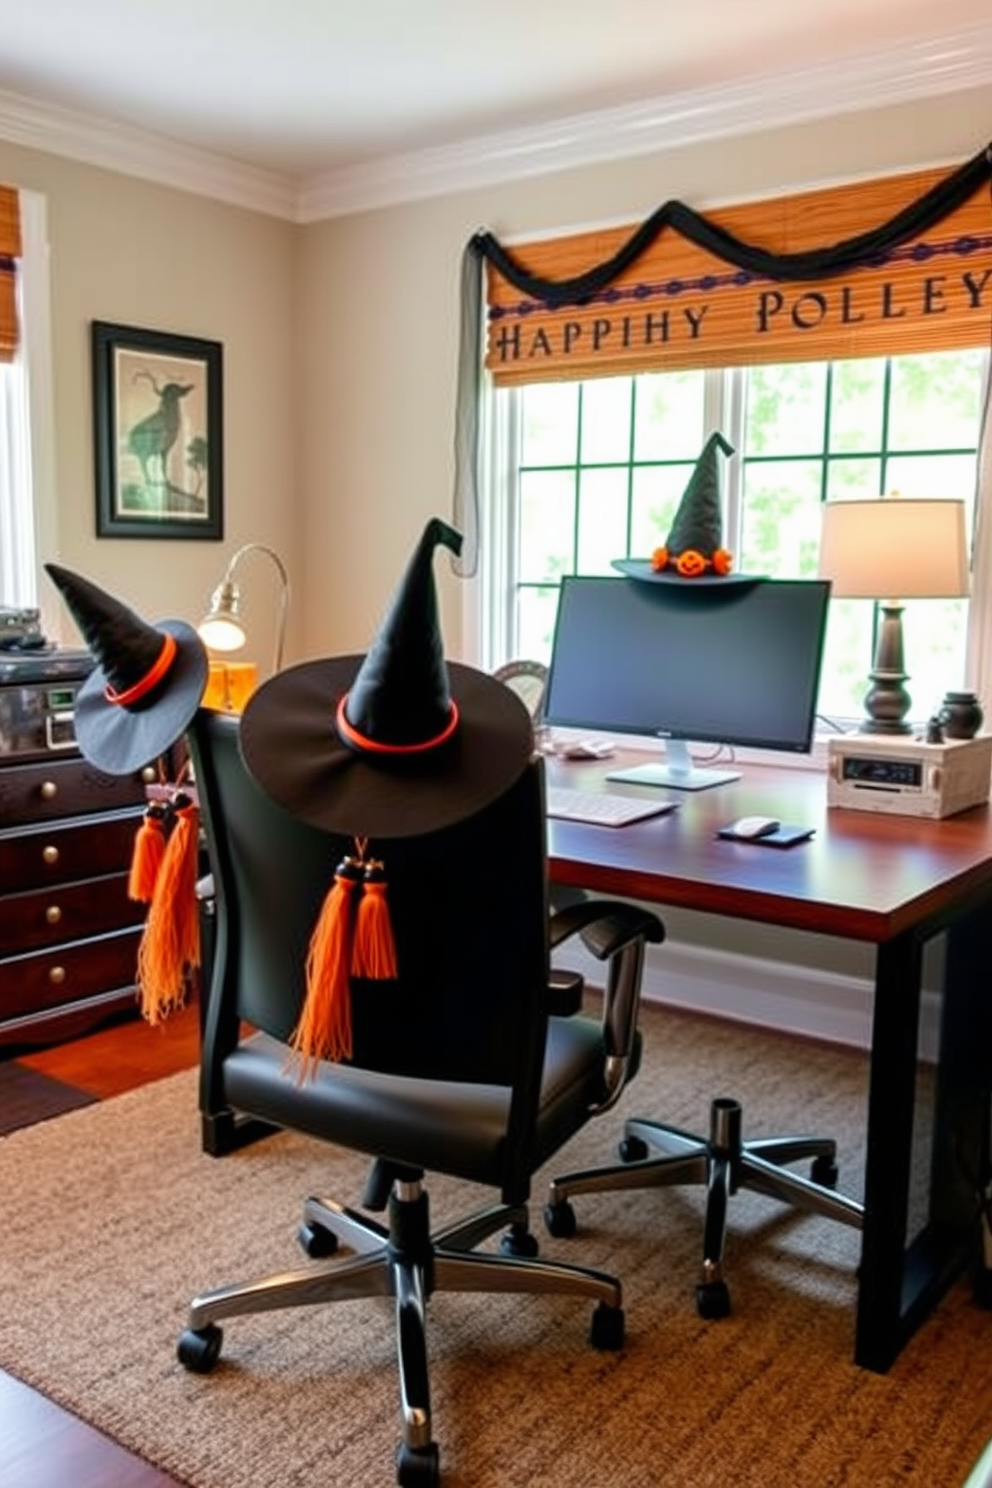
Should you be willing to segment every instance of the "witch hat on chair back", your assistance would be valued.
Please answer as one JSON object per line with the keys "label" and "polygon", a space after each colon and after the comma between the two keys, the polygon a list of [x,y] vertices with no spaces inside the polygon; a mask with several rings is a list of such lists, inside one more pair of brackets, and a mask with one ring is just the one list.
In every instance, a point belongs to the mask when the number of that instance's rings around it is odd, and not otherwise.
{"label": "witch hat on chair back", "polygon": [[250,699],[241,721],[241,750],[249,771],[270,796],[294,815],[323,830],[352,837],[355,844],[338,865],[310,941],[306,969],[306,995],[290,1044],[303,1060],[304,1075],[319,1059],[338,1060],[352,1056],[351,978],[389,979],[398,976],[397,957],[386,899],[386,865],[379,842],[435,832],[465,819],[500,797],[522,773],[534,749],[531,719],[521,700],[501,682],[472,668],[444,661],[432,565],[437,544],[459,553],[461,536],[439,518],[428,521],[367,655],[306,662],[270,678]]}
{"label": "witch hat on chair back", "polygon": [[74,727],[80,750],[87,759],[109,774],[124,775],[147,765],[171,747],[187,728],[201,700],[209,670],[206,650],[195,630],[183,620],[166,619],[153,626],[96,584],[54,563],[45,563],[46,571],[59,589],[97,664],[74,699]]}
{"label": "witch hat on chair back", "polygon": [[308,661],[273,676],[253,694],[241,719],[241,748],[248,768],[268,794],[294,815],[323,830],[362,837],[393,838],[418,835],[459,822],[502,794],[519,777],[534,747],[531,720],[520,700],[502,682],[473,668],[444,660],[432,566],[434,550],[440,544],[457,554],[461,535],[439,518],[428,521],[367,654]]}

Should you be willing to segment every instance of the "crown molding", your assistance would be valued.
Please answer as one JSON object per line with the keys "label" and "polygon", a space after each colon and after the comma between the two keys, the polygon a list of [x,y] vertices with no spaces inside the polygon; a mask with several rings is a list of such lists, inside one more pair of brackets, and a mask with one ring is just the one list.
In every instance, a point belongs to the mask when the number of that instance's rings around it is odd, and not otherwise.
{"label": "crown molding", "polygon": [[391,156],[298,179],[181,144],[159,135],[0,90],[0,139],[302,224],[537,176],[866,109],[874,109],[992,84],[992,21],[870,53],[783,72],[753,76],[605,110],[575,115],[548,125],[481,136],[452,145]]}
{"label": "crown molding", "polygon": [[992,80],[992,27],[989,23],[859,56],[844,58],[783,73],[758,75],[628,105],[558,120],[554,124],[468,140],[458,145],[396,156],[302,181],[297,202],[297,220],[308,222],[650,153],[871,108],[878,108],[988,85]]}
{"label": "crown molding", "polygon": [[0,89],[0,139],[112,171],[139,178],[276,217],[296,220],[297,185],[291,178],[185,145],[156,134],[85,113],[41,103]]}

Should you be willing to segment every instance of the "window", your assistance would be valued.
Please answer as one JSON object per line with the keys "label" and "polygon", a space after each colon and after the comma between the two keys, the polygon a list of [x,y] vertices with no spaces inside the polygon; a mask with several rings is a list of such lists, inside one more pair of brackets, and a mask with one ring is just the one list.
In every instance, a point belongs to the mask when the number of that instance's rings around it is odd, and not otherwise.
{"label": "window", "polygon": [[36,192],[20,192],[19,196],[22,250],[17,281],[17,316],[21,340],[13,361],[0,361],[0,603],[10,606],[43,608],[43,627],[53,636],[57,636],[58,597],[39,588],[38,567],[41,555],[57,552],[49,326],[49,296],[45,199]]}
{"label": "window", "polygon": [[[492,435],[503,447],[494,467],[506,473],[499,482],[505,514],[486,511],[484,524],[499,553],[489,558],[489,657],[493,663],[515,656],[548,659],[560,580],[565,573],[610,573],[613,557],[648,555],[665,537],[708,430],[719,427],[739,456],[723,465],[726,545],[738,570],[780,577],[810,577],[817,573],[820,503],[828,498],[890,491],[973,500],[987,352],[968,348],[951,352],[705,371],[673,371],[494,390]],[[964,686],[969,602],[932,600],[907,603],[904,620],[914,719],[929,716],[948,687]],[[874,607],[867,601],[834,600],[831,609],[819,704],[820,714],[837,721],[861,717],[873,644]]]}

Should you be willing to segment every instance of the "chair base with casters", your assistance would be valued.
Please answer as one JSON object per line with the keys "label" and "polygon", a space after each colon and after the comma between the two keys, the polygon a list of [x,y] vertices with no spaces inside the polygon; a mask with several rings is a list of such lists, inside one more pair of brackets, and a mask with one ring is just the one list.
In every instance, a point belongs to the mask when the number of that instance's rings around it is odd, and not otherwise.
{"label": "chair base with casters", "polygon": [[[397,1451],[397,1478],[405,1488],[433,1488],[439,1481],[438,1448],[433,1441],[426,1339],[426,1303],[434,1291],[571,1295],[595,1303],[589,1341],[599,1350],[621,1349],[625,1326],[620,1282],[601,1271],[537,1258],[537,1244],[528,1229],[527,1206],[495,1203],[432,1235],[423,1172],[377,1161],[363,1200],[369,1207],[388,1207],[388,1225],[329,1199],[307,1199],[298,1239],[311,1259],[310,1266],[252,1282],[215,1289],[194,1299],[177,1350],[180,1361],[191,1371],[208,1374],[220,1359],[223,1336],[218,1320],[245,1314],[372,1296],[392,1296],[395,1305],[402,1439]],[[498,1254],[477,1252],[475,1246],[507,1226]],[[392,1184],[386,1206],[380,1203],[382,1187]]]}
{"label": "chair base with casters", "polygon": [[[551,1181],[544,1219],[550,1234],[561,1238],[576,1234],[577,1220],[569,1199],[577,1194],[697,1184],[707,1188],[701,1277],[696,1289],[697,1310],[703,1318],[714,1319],[730,1314],[730,1293],[722,1271],[729,1200],[740,1188],[751,1189],[794,1207],[861,1229],[863,1205],[833,1190],[837,1179],[836,1144],[832,1139],[812,1136],[790,1136],[742,1140],[742,1106],[734,1099],[722,1098],[712,1101],[708,1139],[653,1120],[636,1118],[626,1121],[619,1165],[576,1172]],[[810,1179],[788,1170],[784,1164],[811,1159]]]}

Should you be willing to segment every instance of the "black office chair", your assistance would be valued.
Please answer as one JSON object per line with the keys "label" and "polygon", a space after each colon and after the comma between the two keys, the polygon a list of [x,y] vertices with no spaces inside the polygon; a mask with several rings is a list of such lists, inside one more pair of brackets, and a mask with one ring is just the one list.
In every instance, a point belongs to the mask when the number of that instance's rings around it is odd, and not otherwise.
{"label": "black office chair", "polygon": [[[550,1234],[561,1238],[575,1235],[578,1223],[570,1199],[578,1194],[681,1185],[703,1185],[707,1188],[701,1277],[696,1289],[697,1310],[703,1318],[725,1317],[731,1311],[729,1290],[722,1271],[730,1197],[742,1188],[754,1190],[792,1206],[861,1229],[863,1205],[833,1190],[838,1177],[835,1140],[806,1134],[743,1140],[741,1103],[731,1098],[718,1098],[711,1103],[709,1136],[704,1137],[653,1119],[633,1118],[626,1120],[618,1165],[574,1172],[551,1181],[544,1218]],[[812,1159],[810,1179],[788,1170],[783,1164]]]}
{"label": "black office chair", "polygon": [[[593,1302],[591,1341],[598,1348],[619,1348],[624,1335],[620,1284],[603,1273],[537,1258],[526,1207],[533,1172],[594,1115],[612,1105],[637,1061],[636,1009],[645,942],[664,938],[657,916],[632,906],[589,901],[548,919],[542,760],[535,760],[504,796],[469,820],[426,837],[385,843],[399,979],[352,982],[353,1058],[346,1064],[320,1063],[313,1078],[302,1078],[286,1047],[301,1006],[308,939],[340,855],[351,844],[299,822],[263,795],[240,761],[237,719],[200,710],[189,737],[213,873],[214,951],[207,995],[200,1095],[204,1147],[217,1156],[272,1128],[290,1128],[366,1154],[373,1158],[362,1206],[388,1212],[388,1226],[325,1197],[305,1200],[300,1239],[312,1262],[298,1271],[196,1296],[177,1350],[186,1368],[207,1373],[218,1361],[223,1336],[217,1320],[245,1313],[373,1295],[395,1297],[402,1419],[396,1471],[401,1485],[437,1483],[439,1454],[432,1438],[424,1303],[434,1290],[565,1293]],[[608,967],[602,1016],[548,1016],[549,947],[575,932]],[[498,1191],[500,1201],[431,1235],[425,1169],[464,1178]],[[474,1248],[508,1225],[499,1255]]]}

